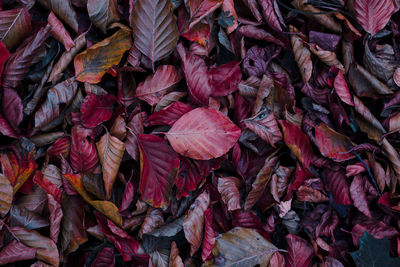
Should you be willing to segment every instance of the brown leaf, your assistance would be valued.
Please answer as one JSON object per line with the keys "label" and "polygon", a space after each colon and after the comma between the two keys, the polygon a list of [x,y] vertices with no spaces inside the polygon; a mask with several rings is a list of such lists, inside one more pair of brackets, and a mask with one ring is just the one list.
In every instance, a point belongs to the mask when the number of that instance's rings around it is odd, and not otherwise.
{"label": "brown leaf", "polygon": [[202,241],[204,221],[204,213],[207,209],[210,204],[210,197],[208,192],[204,192],[198,196],[195,201],[190,207],[186,214],[183,224],[183,227],[186,239],[187,239],[191,246],[190,254],[191,256],[198,250],[201,245]]}
{"label": "brown leaf", "polygon": [[0,175],[0,217],[5,217],[5,216],[8,212],[10,209],[13,198],[13,188],[8,179],[5,175],[1,174]]}
{"label": "brown leaf", "polygon": [[79,25],[78,24],[77,15],[75,11],[72,6],[70,1],[58,0],[38,0],[39,2],[47,8],[53,11],[57,16],[63,20],[76,32],[78,32]]}
{"label": "brown leaf", "polygon": [[308,82],[310,80],[312,73],[313,67],[311,59],[311,53],[305,45],[300,37],[295,34],[299,32],[298,31],[294,26],[290,25],[289,24],[289,28],[292,33],[290,37],[293,53],[304,82]]}
{"label": "brown leaf", "polygon": [[110,130],[110,134],[113,136],[117,137],[119,140],[123,141],[125,138],[127,134],[126,124],[125,121],[124,114],[121,114],[116,118],[112,127]]}
{"label": "brown leaf", "polygon": [[[213,253],[214,257],[223,258],[225,266],[236,266],[240,267],[260,265],[261,266],[267,266],[273,254],[278,250],[275,246],[262,236],[254,229],[240,227],[236,227],[231,230],[217,237]],[[206,262],[205,266],[220,266],[216,259]]]}
{"label": "brown leaf", "polygon": [[255,203],[259,200],[265,189],[268,183],[277,162],[278,158],[279,157],[268,157],[265,161],[264,165],[261,169],[257,175],[255,180],[252,185],[252,188],[245,200],[244,210],[247,211],[251,209]]}
{"label": "brown leaf", "polygon": [[83,52],[74,57],[75,76],[78,81],[90,83],[96,83],[100,82],[103,75],[113,66],[119,63],[125,51],[129,50],[131,46],[130,32],[124,28],[117,31],[116,33],[100,42],[95,44]]}
{"label": "brown leaf", "polygon": [[240,202],[241,196],[239,190],[240,184],[241,186],[241,182],[238,178],[234,177],[220,177],[222,178],[218,178],[218,190],[221,195],[223,202],[226,204],[229,211],[233,211],[236,210],[241,209],[241,205]]}
{"label": "brown leaf", "polygon": [[133,6],[133,14],[130,23],[132,27],[133,36],[135,41],[134,46],[140,50],[145,55],[149,58],[154,68],[154,63],[159,60],[169,55],[174,50],[178,40],[179,34],[175,16],[173,14],[171,1],[167,0],[137,0]]}
{"label": "brown leaf", "polygon": [[155,229],[164,224],[164,221],[162,211],[158,209],[151,208],[147,210],[147,213],[145,218],[142,224],[138,234],[139,238],[142,238],[143,234],[145,234],[151,232]]}
{"label": "brown leaf", "polygon": [[103,178],[105,189],[106,195],[106,199],[109,199],[111,196],[112,189],[120,166],[125,149],[125,144],[117,138],[111,135],[107,132],[106,134],[101,137],[100,141],[96,143],[97,150],[99,155],[100,162],[102,166]]}
{"label": "brown leaf", "polygon": [[311,50],[313,53],[315,55],[323,62],[329,66],[336,66],[339,70],[344,71],[344,67],[342,63],[337,59],[336,53],[332,52],[333,51],[324,50],[316,44],[311,44]]}
{"label": "brown leaf", "polygon": [[0,11],[0,39],[4,44],[8,50],[14,50],[20,43],[26,37],[31,33],[31,19],[28,8],[22,8],[20,9],[15,9]]}
{"label": "brown leaf", "polygon": [[87,0],[87,8],[90,19],[103,33],[106,33],[106,29],[111,23],[120,20],[117,12],[117,0],[107,0],[103,1],[95,0]]}
{"label": "brown leaf", "polygon": [[171,244],[171,250],[169,258],[169,266],[174,267],[184,267],[184,265],[180,256],[179,255],[179,251],[175,242],[174,240]]}
{"label": "brown leaf", "polygon": [[55,13],[51,12],[50,13],[48,17],[48,22],[51,27],[52,27],[51,31],[55,38],[56,39],[63,44],[67,52],[68,51],[73,47],[76,46],[74,42],[71,38],[68,32],[64,27],[63,25],[54,14]]}

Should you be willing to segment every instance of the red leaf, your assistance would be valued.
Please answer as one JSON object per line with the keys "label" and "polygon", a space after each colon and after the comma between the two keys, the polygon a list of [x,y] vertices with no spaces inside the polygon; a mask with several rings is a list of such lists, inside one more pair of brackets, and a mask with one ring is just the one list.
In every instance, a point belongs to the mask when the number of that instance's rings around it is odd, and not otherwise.
{"label": "red leaf", "polygon": [[286,266],[291,267],[307,267],[311,266],[311,262],[314,255],[314,251],[312,247],[308,244],[306,240],[303,239],[298,236],[291,234],[286,235],[287,249],[288,252],[286,256]]}
{"label": "red leaf", "polygon": [[141,194],[141,198],[152,206],[157,208],[162,207],[167,207],[168,205],[172,187],[179,167],[179,159],[177,155],[163,138],[153,135],[138,134],[138,142],[140,153],[140,165],[141,173],[140,178],[139,191]]}
{"label": "red leaf", "polygon": [[122,215],[124,215],[126,213],[130,214],[127,211],[132,203],[133,199],[134,199],[135,193],[133,185],[131,182],[128,182],[125,188],[125,189],[122,200],[121,205],[119,209],[119,213]]}
{"label": "red leaf", "polygon": [[335,90],[335,91],[341,100],[345,103],[351,106],[354,106],[353,99],[342,72],[341,70],[334,66],[330,67],[330,72],[336,76],[333,80],[331,79],[328,80],[330,84]]}
{"label": "red leaf", "polygon": [[374,35],[378,32],[385,27],[394,11],[394,5],[392,0],[359,0],[354,2],[354,7],[356,18],[359,23],[366,31],[372,35]]}
{"label": "red leaf", "polygon": [[205,261],[209,256],[210,255],[215,243],[215,233],[212,227],[213,217],[212,209],[211,207],[204,211],[204,235],[202,247],[202,252],[201,257],[202,255],[202,260]]}
{"label": "red leaf", "polygon": [[109,239],[109,241],[113,243],[116,248],[121,254],[122,257],[125,262],[130,261],[136,257],[139,247],[139,243],[103,215],[99,211],[94,211],[95,216],[103,234]]}
{"label": "red leaf", "polygon": [[171,126],[183,115],[194,109],[192,107],[184,103],[177,101],[157,112],[155,112],[148,118],[146,122],[146,126],[163,125],[167,125]]}
{"label": "red leaf", "polygon": [[344,171],[340,169],[338,170],[332,170],[325,168],[323,174],[326,181],[327,190],[331,192],[333,196],[334,200],[335,203],[345,205],[351,205],[352,203],[350,196],[350,191],[346,176],[345,177]]}
{"label": "red leaf", "polygon": [[315,127],[315,139],[316,143],[319,148],[322,155],[330,158],[334,160],[339,162],[351,159],[356,156],[352,153],[347,152],[353,147],[353,143],[351,141],[348,137],[338,133],[324,124],[322,122],[319,126]]}
{"label": "red leaf", "polygon": [[191,162],[191,160],[185,157],[180,157],[181,161],[181,164],[175,183],[177,187],[177,191],[176,196],[178,200],[182,197],[187,197],[189,196],[189,192],[195,190],[200,181],[203,180],[204,177],[199,174],[197,170],[195,165]]}
{"label": "red leaf", "polygon": [[106,247],[105,247],[100,251],[99,251],[96,257],[96,258],[92,264],[91,267],[114,267],[115,262],[114,255],[114,248]]}
{"label": "red leaf", "polygon": [[57,186],[53,184],[44,177],[41,171],[36,171],[36,173],[33,179],[33,182],[37,185],[39,186],[49,194],[53,196],[55,200],[59,203],[61,203],[62,191]]}
{"label": "red leaf", "polygon": [[8,58],[9,58],[10,54],[9,52],[3,43],[3,42],[0,41],[0,86],[1,84],[1,78],[4,65]]}
{"label": "red leaf", "polygon": [[195,159],[206,160],[219,157],[228,152],[239,139],[241,132],[239,128],[230,121],[228,117],[217,110],[205,108],[197,108],[187,113],[178,119],[166,135],[174,150],[180,154]]}
{"label": "red leaf", "polygon": [[185,3],[188,8],[190,12],[190,23],[189,28],[191,28],[202,19],[208,15],[208,14],[212,13],[222,4],[223,0],[189,0],[185,2]]}
{"label": "red leaf", "polygon": [[182,67],[189,90],[189,92],[195,103],[199,104],[208,105],[208,97],[212,94],[213,90],[210,76],[208,72],[208,68],[203,59],[192,54],[185,49],[181,42],[177,47],[178,53],[181,59]]}
{"label": "red leaf", "polygon": [[263,140],[268,142],[271,146],[275,147],[275,143],[282,139],[282,135],[277,122],[275,118],[274,113],[269,113],[265,110],[260,112],[251,118],[244,120],[244,123],[247,128],[251,130],[259,136]]}
{"label": "red leaf", "polygon": [[66,50],[69,51],[71,48],[75,46],[74,42],[71,38],[68,32],[53,12],[50,12],[50,13],[47,20],[48,20],[49,25],[52,27],[51,31],[54,36],[55,40],[56,39],[63,44]]}
{"label": "red leaf", "polygon": [[19,135],[18,135],[10,125],[6,119],[0,114],[0,133],[6,136],[14,138],[18,138]]}
{"label": "red leaf", "polygon": [[[71,133],[72,137],[70,157],[71,164],[73,169],[77,172],[92,172],[96,166],[99,160],[95,144],[94,145],[92,133],[91,129],[86,129],[82,127],[78,126],[73,126]],[[88,140],[88,138],[92,139],[92,140]]]}
{"label": "red leaf", "polygon": [[213,89],[212,96],[225,96],[230,94],[237,90],[242,77],[240,66],[240,62],[232,61],[227,63],[210,69],[209,74],[210,72]]}
{"label": "red leaf", "polygon": [[141,82],[136,89],[136,97],[146,102],[150,105],[154,106],[160,101],[162,97],[170,91],[178,84],[181,79],[181,72],[175,67],[171,65],[163,65],[158,67],[155,73],[147,77],[145,81]]}
{"label": "red leaf", "polygon": [[146,112],[141,112],[134,115],[131,120],[128,124],[127,127],[127,131],[126,146],[126,150],[131,157],[138,162],[139,158],[139,151],[137,142],[137,138],[138,134],[144,134],[143,121],[147,116]]}
{"label": "red leaf", "polygon": [[313,158],[313,151],[310,143],[308,138],[302,131],[299,126],[293,124],[286,121],[280,120],[279,123],[281,124],[284,135],[284,140],[286,144],[303,165],[304,167],[308,168]]}
{"label": "red leaf", "polygon": [[275,13],[273,3],[274,0],[259,0],[260,5],[261,5],[264,17],[264,18],[270,27],[279,32],[282,32],[282,28],[280,24],[279,20],[276,14]]}
{"label": "red leaf", "polygon": [[60,202],[56,201],[52,194],[48,194],[48,206],[50,213],[49,219],[50,223],[50,236],[52,240],[56,243],[57,243],[60,230],[60,226],[63,215],[62,208]]}
{"label": "red leaf", "polygon": [[13,240],[12,242],[5,246],[4,246],[0,252],[0,265],[6,265],[6,264],[25,260],[34,259],[36,254],[36,250],[37,249],[26,246],[20,242],[16,241],[18,240]]}
{"label": "red leaf", "polygon": [[109,94],[105,95],[96,95],[90,92],[85,98],[81,106],[80,110],[82,114],[80,118],[83,126],[90,128],[92,128],[110,119],[112,115],[113,105],[115,101],[115,97]]}
{"label": "red leaf", "polygon": [[23,118],[23,107],[21,99],[18,94],[14,89],[6,88],[4,88],[3,91],[2,105],[3,113],[6,118],[14,130],[18,130],[18,126],[21,122]]}

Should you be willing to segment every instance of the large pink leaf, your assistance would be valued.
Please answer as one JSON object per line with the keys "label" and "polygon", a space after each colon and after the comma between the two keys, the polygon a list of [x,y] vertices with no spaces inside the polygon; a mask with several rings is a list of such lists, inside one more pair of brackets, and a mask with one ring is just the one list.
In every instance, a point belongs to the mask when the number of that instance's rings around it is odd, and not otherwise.
{"label": "large pink leaf", "polygon": [[158,67],[155,73],[147,77],[145,81],[141,82],[136,89],[136,97],[146,102],[150,105],[156,105],[160,101],[162,97],[174,88],[181,79],[181,74],[178,69],[171,65],[163,65]]}
{"label": "large pink leaf", "polygon": [[372,35],[374,35],[378,32],[385,27],[394,11],[394,5],[392,0],[358,0],[354,2],[354,9],[356,14],[356,18],[359,23],[364,29],[366,31]]}
{"label": "large pink leaf", "polygon": [[172,188],[179,166],[179,159],[177,155],[163,138],[153,135],[138,134],[138,142],[140,153],[140,168],[141,172],[140,179],[139,191],[141,194],[141,199],[145,201],[154,207],[167,207],[171,193]]}
{"label": "large pink leaf", "polygon": [[92,138],[93,138],[91,130],[89,130],[79,126],[74,126],[72,129],[72,137],[70,158],[71,164],[73,169],[78,172],[89,172],[93,171],[97,164],[99,160],[95,145]]}
{"label": "large pink leaf", "polygon": [[157,112],[155,112],[150,116],[146,122],[146,126],[163,125],[167,125],[172,126],[180,117],[193,109],[192,107],[184,103],[177,101]]}
{"label": "large pink leaf", "polygon": [[182,43],[177,45],[177,50],[182,62],[182,68],[184,72],[186,81],[189,89],[189,92],[195,103],[200,104],[208,105],[208,97],[212,94],[213,90],[211,81],[211,77],[208,72],[208,68],[203,59],[197,56],[192,54],[185,49]]}
{"label": "large pink leaf", "polygon": [[180,154],[195,159],[202,160],[206,160],[219,157],[228,152],[234,145],[240,137],[241,131],[236,125],[232,123],[228,117],[217,110],[205,108],[197,108],[187,113],[178,119],[166,135],[174,150]]}
{"label": "large pink leaf", "polygon": [[212,96],[225,96],[232,93],[237,90],[242,77],[240,66],[240,62],[232,61],[227,63],[210,69],[209,74],[210,72],[213,89]]}
{"label": "large pink leaf", "polygon": [[90,92],[85,98],[81,106],[81,113],[82,113],[80,118],[82,122],[82,125],[89,128],[93,128],[101,123],[110,119],[112,115],[113,105],[115,101],[115,97],[109,94],[105,95],[96,95]]}

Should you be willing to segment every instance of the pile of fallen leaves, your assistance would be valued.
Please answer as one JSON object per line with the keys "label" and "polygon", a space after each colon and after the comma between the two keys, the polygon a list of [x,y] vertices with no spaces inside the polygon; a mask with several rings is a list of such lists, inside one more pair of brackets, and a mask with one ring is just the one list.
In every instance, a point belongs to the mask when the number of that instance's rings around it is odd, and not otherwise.
{"label": "pile of fallen leaves", "polygon": [[299,267],[318,266],[330,267],[351,266],[400,266],[400,163],[400,5],[400,0],[2,0],[0,4],[0,265],[21,266],[243,266]]}

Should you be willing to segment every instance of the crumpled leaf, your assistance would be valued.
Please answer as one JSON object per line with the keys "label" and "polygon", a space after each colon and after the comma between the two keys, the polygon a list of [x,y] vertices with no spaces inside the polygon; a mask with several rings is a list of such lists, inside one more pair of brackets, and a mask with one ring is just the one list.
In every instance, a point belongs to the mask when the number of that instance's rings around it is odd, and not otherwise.
{"label": "crumpled leaf", "polygon": [[239,128],[235,125],[222,113],[213,109],[203,108],[197,108],[185,114],[175,122],[175,123],[166,135],[174,150],[180,154],[195,159],[202,160],[206,160],[219,157],[226,153],[238,140],[241,132]]}
{"label": "crumpled leaf", "polygon": [[171,1],[167,0],[137,0],[133,5],[133,14],[130,22],[134,39],[134,46],[150,59],[153,69],[155,62],[169,55],[174,49],[177,43],[179,35],[178,27],[176,21],[176,19],[173,13]]}
{"label": "crumpled leaf", "polygon": [[262,9],[264,18],[270,27],[279,32],[283,31],[279,21],[279,20],[276,14],[275,14],[273,2],[275,0],[260,0],[259,3]]}
{"label": "crumpled leaf", "polygon": [[282,134],[279,128],[278,123],[275,118],[274,113],[269,113],[265,110],[260,112],[251,118],[244,120],[244,125],[249,129],[256,133],[260,138],[268,142],[272,146],[274,147],[276,142],[282,141]]}
{"label": "crumpled leaf", "polygon": [[74,42],[71,38],[68,32],[64,27],[62,23],[61,23],[53,12],[50,12],[49,16],[48,17],[48,23],[51,25],[52,29],[51,28],[52,33],[57,40],[63,44],[67,52],[68,51],[73,47],[76,46]]}
{"label": "crumpled leaf", "polygon": [[118,64],[126,51],[130,49],[131,45],[131,41],[130,32],[124,28],[117,31],[116,33],[100,42],[93,45],[83,52],[74,57],[75,76],[77,80],[81,82],[85,82],[95,84],[100,82],[104,74],[113,66]]}

